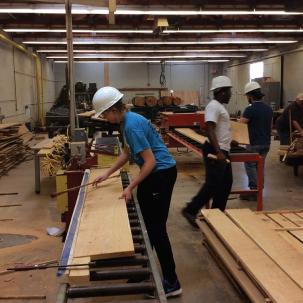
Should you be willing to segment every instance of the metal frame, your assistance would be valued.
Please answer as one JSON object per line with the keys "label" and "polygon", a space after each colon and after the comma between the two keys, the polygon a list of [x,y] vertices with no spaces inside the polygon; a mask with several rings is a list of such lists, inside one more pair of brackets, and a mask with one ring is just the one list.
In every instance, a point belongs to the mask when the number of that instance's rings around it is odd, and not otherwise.
{"label": "metal frame", "polygon": [[[230,158],[231,162],[257,162],[257,190],[234,190],[230,192],[233,194],[242,194],[257,193],[257,211],[263,210],[263,158],[257,153],[231,153]],[[203,157],[202,144],[195,141],[183,135],[171,131],[166,134],[174,140],[182,144],[191,151],[195,152],[198,156]]]}

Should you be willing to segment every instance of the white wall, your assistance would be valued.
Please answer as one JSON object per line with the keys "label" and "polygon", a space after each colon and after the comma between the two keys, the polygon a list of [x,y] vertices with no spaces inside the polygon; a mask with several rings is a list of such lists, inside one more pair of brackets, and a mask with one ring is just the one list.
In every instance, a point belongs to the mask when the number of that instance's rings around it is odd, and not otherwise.
{"label": "white wall", "polygon": [[[30,118],[34,123],[37,119],[37,101],[36,88],[35,65],[33,58],[18,50],[1,42],[0,43],[0,105],[2,113],[6,117],[3,121],[4,123],[15,122],[26,122],[28,119],[25,113],[25,106],[30,107]],[[53,68],[53,64],[43,60],[43,86],[45,105],[45,111],[53,104],[55,95],[55,86]]]}
{"label": "white wall", "polygon": [[[192,64],[188,63],[180,64],[167,64],[165,68],[166,82],[166,88],[176,90],[174,91],[183,90],[196,91],[200,92],[202,104],[209,100],[210,70],[215,74],[221,73],[222,69],[222,65],[208,64]],[[110,85],[119,88],[137,88],[160,87],[159,80],[161,71],[160,64],[132,63],[109,63],[109,79]],[[98,88],[102,87],[104,82],[104,63],[75,63],[75,82],[81,81],[87,84],[90,82],[96,82]],[[65,64],[55,64],[56,96],[58,96],[62,87],[65,83]],[[125,95],[128,101],[136,94],[128,91]]]}

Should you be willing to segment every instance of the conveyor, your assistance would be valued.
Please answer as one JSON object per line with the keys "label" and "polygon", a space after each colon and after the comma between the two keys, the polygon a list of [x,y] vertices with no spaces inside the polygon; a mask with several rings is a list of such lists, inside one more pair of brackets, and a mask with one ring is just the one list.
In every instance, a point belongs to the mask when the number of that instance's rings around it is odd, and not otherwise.
{"label": "conveyor", "polygon": [[[127,208],[135,250],[135,255],[130,257],[116,258],[104,260],[98,260],[89,263],[90,276],[90,280],[95,282],[88,285],[70,285],[67,283],[63,283],[59,290],[56,303],[61,303],[68,302],[69,299],[91,297],[111,297],[110,302],[128,302],[139,303],[143,302],[154,303],[163,303],[167,302],[158,270],[153,254],[142,215],[137,201],[134,199],[127,204]],[[72,243],[76,228],[77,222],[84,200],[84,188],[80,189],[63,250],[60,265],[67,265]],[[124,188],[128,186],[129,182],[129,178],[127,172],[121,172],[121,180]],[[87,181],[89,171],[85,171],[82,182],[84,185]],[[62,277],[64,270],[59,269],[57,275]],[[146,298],[151,296],[155,299]]]}

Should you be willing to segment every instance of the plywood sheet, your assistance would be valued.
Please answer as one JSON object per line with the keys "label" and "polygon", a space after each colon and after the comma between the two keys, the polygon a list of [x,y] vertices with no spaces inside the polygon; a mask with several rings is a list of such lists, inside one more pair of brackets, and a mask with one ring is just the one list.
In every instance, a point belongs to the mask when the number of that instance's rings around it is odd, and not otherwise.
{"label": "plywood sheet", "polygon": [[237,258],[241,265],[250,276],[254,278],[259,285],[274,302],[285,303],[303,303],[303,291],[269,256],[233,222],[223,213],[217,209],[213,209],[211,210],[202,210],[202,214],[221,240],[232,254]]}
{"label": "plywood sheet", "polygon": [[[117,177],[109,179],[99,184],[97,190],[91,186],[88,189],[84,207],[81,218],[74,253],[74,257],[81,257],[90,256],[92,260],[97,259],[103,259],[117,257],[129,256],[134,254],[134,249],[127,211],[126,204],[123,199],[119,199],[122,193],[121,179]],[[92,182],[98,176],[104,173],[106,169],[97,169],[91,171],[89,182]]]}
{"label": "plywood sheet", "polygon": [[204,144],[206,140],[206,137],[202,135],[198,134],[193,130],[189,128],[176,128],[175,130],[180,133],[193,140],[202,144]]}
{"label": "plywood sheet", "polygon": [[250,144],[250,143],[247,124],[234,121],[231,121],[231,127],[232,139],[240,144],[244,144],[246,145]]}
{"label": "plywood sheet", "polygon": [[[255,214],[250,209],[231,209],[226,211],[229,217],[267,254],[297,285],[303,288],[303,273],[302,268],[297,264],[302,264],[303,260],[303,253],[302,253],[288,245],[287,241],[274,231],[268,228],[266,224]],[[303,295],[302,300],[303,302]]]}

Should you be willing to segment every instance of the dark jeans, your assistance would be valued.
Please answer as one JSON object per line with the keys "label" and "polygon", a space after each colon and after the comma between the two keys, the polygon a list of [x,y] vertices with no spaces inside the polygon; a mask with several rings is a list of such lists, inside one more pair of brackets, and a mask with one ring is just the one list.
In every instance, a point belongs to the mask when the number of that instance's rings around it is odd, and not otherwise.
{"label": "dark jeans", "polygon": [[[233,181],[231,163],[227,163],[223,161],[219,161],[207,158],[208,153],[216,154],[215,153],[212,147],[208,142],[203,145],[203,154],[205,166],[206,173],[206,177],[205,182],[197,194],[188,205],[186,209],[190,214],[196,215],[200,209],[208,203],[212,198],[213,200],[211,208],[218,208],[222,211],[224,211],[227,203],[228,197],[230,193]],[[222,150],[222,151],[229,160],[229,155],[227,151]]]}
{"label": "dark jeans", "polygon": [[168,169],[158,171],[149,175],[138,185],[137,196],[152,247],[154,247],[156,251],[161,267],[164,279],[168,280],[170,282],[174,282],[177,278],[175,270],[175,264],[171,246],[167,232],[166,226],[170,205],[173,188],[177,177],[177,170],[175,166]]}
{"label": "dark jeans", "polygon": [[[248,185],[250,189],[257,189],[257,162],[245,162],[245,167],[246,173],[248,177]],[[252,146],[247,146],[247,150],[251,152],[259,153],[259,155],[261,155],[263,159],[263,187],[264,189],[265,164],[265,160],[269,150],[269,146],[265,145],[250,145]]]}

